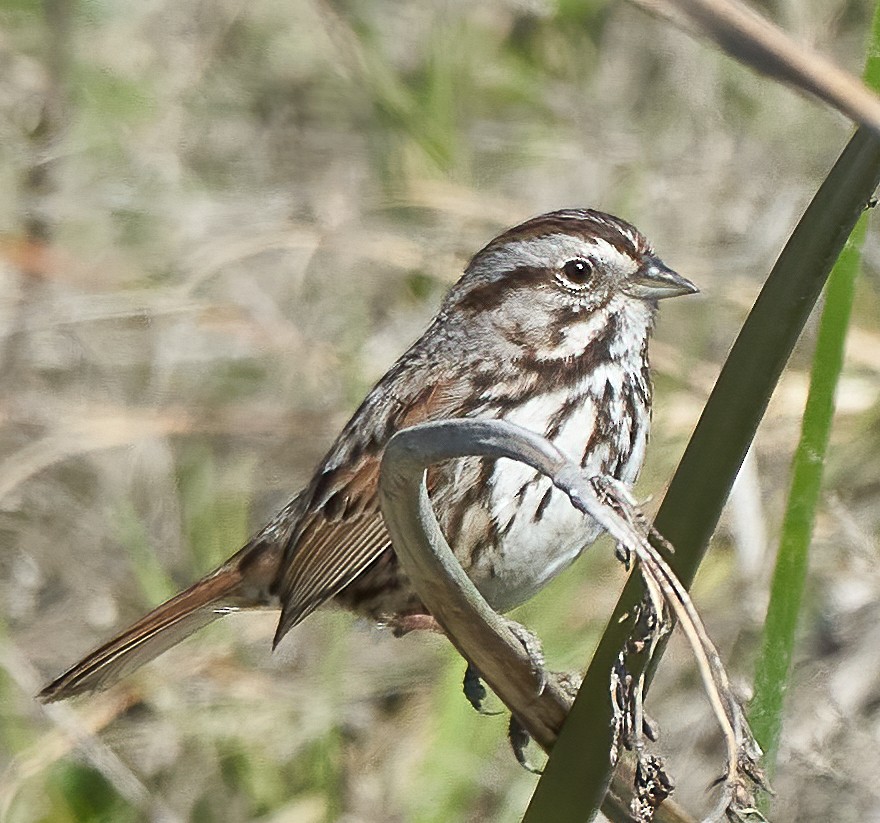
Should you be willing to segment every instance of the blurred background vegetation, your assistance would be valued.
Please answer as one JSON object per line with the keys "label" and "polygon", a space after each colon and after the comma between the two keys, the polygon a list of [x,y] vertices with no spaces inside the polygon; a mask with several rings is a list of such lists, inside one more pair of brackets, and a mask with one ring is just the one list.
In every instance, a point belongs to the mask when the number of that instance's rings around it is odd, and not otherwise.
{"label": "blurred background vegetation", "polygon": [[[517,766],[506,744],[504,719],[477,717],[459,694],[463,665],[441,637],[392,638],[341,613],[315,614],[270,655],[273,614],[229,617],[102,696],[44,710],[32,700],[38,686],[125,623],[226,557],[300,487],[364,392],[423,327],[471,254],[502,228],[544,210],[576,205],[601,207],[637,223],[668,263],[701,285],[703,297],[664,305],[653,348],[657,390],[654,436],[639,491],[645,497],[662,492],[733,338],[777,253],[851,131],[842,117],[769,82],[631,6],[612,2],[281,2],[277,0],[125,3],[118,0],[5,0],[0,12],[0,821],[509,821],[521,815],[536,779]],[[814,550],[798,659],[775,784],[779,820],[866,820],[877,811],[880,579],[877,562],[880,351],[878,235],[870,229]],[[739,686],[748,690],[813,342],[808,334],[777,392],[695,589],[695,599]],[[540,633],[554,669],[583,669],[625,577],[606,541],[515,616]],[[694,666],[681,642],[672,644],[649,702],[685,806],[704,809],[723,754]],[[859,74],[873,4],[868,0],[779,0],[754,4],[797,37]]]}

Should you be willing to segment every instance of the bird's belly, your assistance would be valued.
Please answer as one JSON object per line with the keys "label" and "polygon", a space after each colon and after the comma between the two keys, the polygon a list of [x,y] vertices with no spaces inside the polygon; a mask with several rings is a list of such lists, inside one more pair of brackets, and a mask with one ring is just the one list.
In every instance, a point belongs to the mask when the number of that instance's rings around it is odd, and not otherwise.
{"label": "bird's belly", "polygon": [[[574,508],[566,494],[556,489],[548,478],[522,463],[504,458],[493,461],[488,477],[479,468],[488,464],[466,457],[447,476],[446,493],[465,494],[462,489],[476,488],[488,492],[488,506],[476,496],[455,528],[445,530],[471,579],[493,608],[503,612],[522,604],[565,569],[604,531],[595,521]],[[502,418],[550,438],[556,447],[581,466],[586,476],[611,474],[630,486],[635,481],[642,463],[647,435],[647,412],[632,416],[628,411],[640,408],[640,397],[633,388],[633,381],[619,377],[613,385],[610,376],[606,383],[612,387],[597,400],[590,391],[583,395],[580,404],[571,405],[567,416],[551,427],[555,411],[563,407],[571,392],[561,392],[559,396],[536,396],[504,414]],[[591,437],[595,427],[602,425],[603,437]],[[601,402],[605,413],[597,414],[597,404]]]}
{"label": "bird's belly", "polygon": [[491,551],[477,552],[468,574],[494,610],[505,612],[528,600],[553,578],[564,570],[598,537],[602,530],[595,521],[574,508],[566,495],[554,487],[548,478],[536,475],[533,469],[502,459],[496,469],[492,512],[499,531]]}

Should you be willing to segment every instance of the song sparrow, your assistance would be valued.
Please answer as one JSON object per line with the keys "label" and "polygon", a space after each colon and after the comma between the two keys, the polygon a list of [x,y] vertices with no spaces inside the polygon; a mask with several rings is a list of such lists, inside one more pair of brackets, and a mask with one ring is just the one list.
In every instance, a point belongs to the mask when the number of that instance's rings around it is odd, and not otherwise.
{"label": "song sparrow", "polygon": [[[46,686],[39,697],[46,702],[105,687],[228,611],[269,606],[282,609],[274,644],[313,610],[330,601],[374,618],[420,616],[426,611],[400,569],[383,522],[377,498],[378,468],[385,444],[396,431],[420,422],[452,417],[502,418],[544,435],[591,473],[634,483],[643,461],[652,409],[647,346],[659,299],[697,292],[697,287],[662,264],[643,235],[625,221],[597,211],[574,209],[541,215],[501,234],[475,255],[423,336],[390,368],[351,418],[305,488],[241,550],[215,571],[156,609]],[[574,509],[547,478],[514,461],[467,458],[434,466],[427,475],[430,495],[443,530],[466,571],[495,610],[506,611],[525,601],[565,568],[600,534],[598,525]]]}

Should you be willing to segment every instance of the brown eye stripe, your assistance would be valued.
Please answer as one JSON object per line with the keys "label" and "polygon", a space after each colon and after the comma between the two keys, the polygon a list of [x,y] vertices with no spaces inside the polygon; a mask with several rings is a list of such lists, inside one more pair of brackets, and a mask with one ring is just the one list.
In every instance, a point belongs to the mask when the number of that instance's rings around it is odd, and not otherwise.
{"label": "brown eye stripe", "polygon": [[531,290],[539,287],[547,281],[547,271],[542,268],[522,266],[505,273],[504,280],[504,292],[499,291],[498,283],[494,281],[484,282],[471,289],[456,303],[457,310],[471,312],[483,312],[496,308],[516,290]]}

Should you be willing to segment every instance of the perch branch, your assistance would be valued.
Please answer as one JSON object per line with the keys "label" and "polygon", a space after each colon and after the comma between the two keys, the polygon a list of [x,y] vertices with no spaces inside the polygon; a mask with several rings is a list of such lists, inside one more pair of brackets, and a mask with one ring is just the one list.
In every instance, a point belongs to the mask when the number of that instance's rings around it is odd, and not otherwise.
{"label": "perch branch", "polygon": [[[382,462],[380,492],[382,510],[398,556],[421,599],[461,654],[474,666],[528,732],[546,751],[552,747],[571,704],[570,698],[554,680],[535,675],[534,664],[507,622],[492,610],[463,571],[444,538],[432,510],[425,482],[425,468],[437,462],[471,455],[518,460],[545,474],[568,496],[574,506],[598,522],[629,554],[638,558],[640,571],[655,594],[653,608],[662,626],[665,605],[669,606],[683,625],[728,746],[727,794],[735,800],[744,795],[739,791],[758,771],[753,761],[758,751],[728,686],[723,667],[690,600],[659,553],[649,544],[645,522],[625,488],[611,478],[590,478],[545,438],[503,421],[450,420],[420,425],[400,432],[389,442]],[[750,766],[741,774],[741,763]]]}

